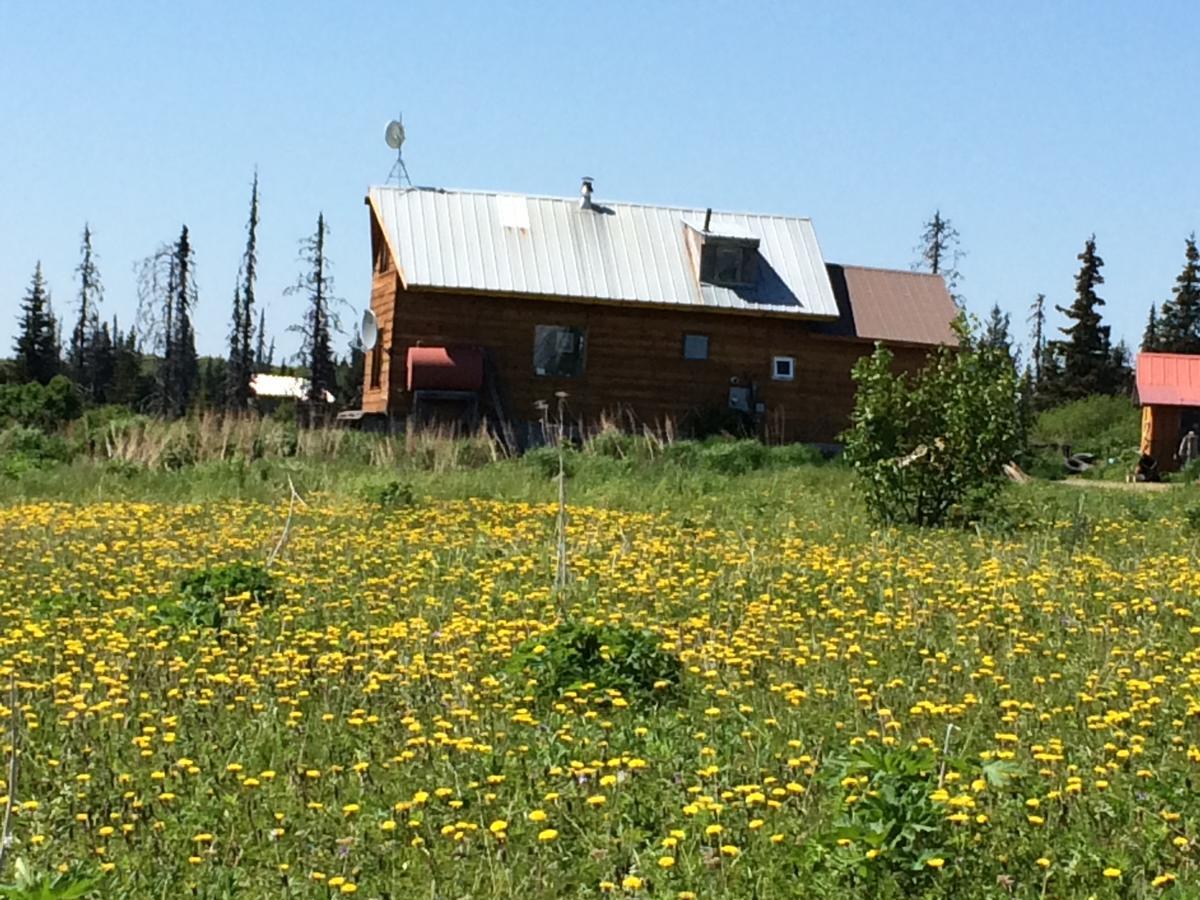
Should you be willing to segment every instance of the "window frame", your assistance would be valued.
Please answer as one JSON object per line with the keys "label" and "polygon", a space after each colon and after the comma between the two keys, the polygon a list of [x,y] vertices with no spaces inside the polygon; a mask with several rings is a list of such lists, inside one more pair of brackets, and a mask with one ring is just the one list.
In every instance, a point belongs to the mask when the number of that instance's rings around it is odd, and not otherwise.
{"label": "window frame", "polygon": [[[782,355],[776,355],[772,357],[771,368],[771,379],[774,381],[791,382],[795,380],[796,368],[796,362],[795,357]],[[786,363],[788,370],[787,374],[780,374],[778,365],[782,362]]]}
{"label": "window frame", "polygon": [[[729,240],[709,239],[704,242],[700,250],[700,280],[705,283],[728,288],[749,288],[754,286],[757,280],[757,260],[758,248],[752,245]],[[736,252],[740,255],[736,279],[732,280],[719,277],[718,268],[718,255]]]}
{"label": "window frame", "polygon": [[[710,335],[705,333],[684,332],[682,342],[682,357],[685,361],[692,362],[708,361],[710,359],[711,339]],[[688,345],[689,339],[698,339],[703,340],[703,356],[688,355]]]}
{"label": "window frame", "polygon": [[[534,376],[541,378],[583,378],[586,371],[587,330],[584,326],[551,324],[535,324],[534,329],[532,364]],[[561,366],[551,371],[546,371],[538,365],[538,354],[544,337],[548,340],[549,336],[545,334],[547,329],[557,333],[554,339],[556,346],[561,343],[563,332],[574,334],[576,346],[574,355],[577,361],[572,372],[561,372]],[[556,350],[557,360],[560,364],[563,357],[570,358],[570,354],[563,354],[561,350]]]}

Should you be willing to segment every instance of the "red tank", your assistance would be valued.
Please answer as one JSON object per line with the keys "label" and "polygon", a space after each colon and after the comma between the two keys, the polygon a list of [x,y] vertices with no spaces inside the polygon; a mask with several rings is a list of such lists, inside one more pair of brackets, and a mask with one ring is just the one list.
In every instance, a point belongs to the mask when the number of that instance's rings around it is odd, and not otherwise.
{"label": "red tank", "polygon": [[479,391],[483,385],[484,362],[482,349],[477,347],[420,346],[409,348],[407,354],[407,390],[412,391]]}

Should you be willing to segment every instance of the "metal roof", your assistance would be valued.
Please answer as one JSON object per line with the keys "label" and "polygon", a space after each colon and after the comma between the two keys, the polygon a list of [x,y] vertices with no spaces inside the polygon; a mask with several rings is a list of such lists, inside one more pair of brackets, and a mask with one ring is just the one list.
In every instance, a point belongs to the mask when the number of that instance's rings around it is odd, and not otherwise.
{"label": "metal roof", "polygon": [[[250,383],[250,390],[255,396],[273,398],[288,398],[302,400],[307,399],[310,388],[310,380],[299,377],[262,373],[256,373],[251,376]],[[327,390],[323,394],[326,403],[335,403],[335,396]]]}
{"label": "metal roof", "polygon": [[828,270],[841,313],[838,323],[820,327],[825,333],[856,337],[865,340],[928,345],[957,345],[958,339],[951,326],[959,312],[940,275],[899,270],[829,264]]}
{"label": "metal roof", "polygon": [[703,222],[706,210],[617,203],[603,204],[594,198],[592,209],[581,209],[576,199],[423,188],[372,187],[368,199],[407,287],[591,299],[600,301],[705,308],[831,319],[839,313],[811,220],[801,218],[713,212],[710,232],[758,237],[760,258],[756,285],[740,289],[700,283],[685,237],[685,223]]}
{"label": "metal roof", "polygon": [[1139,402],[1144,405],[1200,407],[1200,356],[1184,354],[1143,352],[1138,355],[1136,367],[1136,383]]}

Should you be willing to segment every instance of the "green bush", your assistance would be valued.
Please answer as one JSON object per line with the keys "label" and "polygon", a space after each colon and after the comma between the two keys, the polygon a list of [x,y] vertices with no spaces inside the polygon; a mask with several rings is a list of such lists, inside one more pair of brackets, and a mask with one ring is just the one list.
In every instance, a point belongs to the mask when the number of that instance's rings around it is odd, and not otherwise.
{"label": "green bush", "polygon": [[13,425],[0,432],[0,471],[7,477],[17,477],[26,471],[45,468],[69,461],[71,454],[66,441],[57,435],[47,434],[38,428],[19,425]]}
{"label": "green bush", "polygon": [[599,626],[577,623],[564,623],[550,632],[528,639],[516,648],[508,665],[509,675],[534,679],[538,695],[552,698],[590,683],[600,690],[615,689],[627,697],[667,697],[679,686],[682,666],[677,657],[661,648],[661,639],[652,633],[624,626]]}
{"label": "green bush", "polygon": [[1105,458],[1139,446],[1140,440],[1140,412],[1126,396],[1092,396],[1044,411],[1037,416],[1031,431],[1031,442],[1036,445],[1059,447],[1068,446],[1072,452],[1087,452]]}
{"label": "green bush", "polygon": [[864,484],[868,506],[881,520],[929,526],[942,524],[954,514],[974,515],[994,498],[1004,483],[1003,466],[1023,450],[1025,431],[1018,378],[1009,358],[999,350],[968,345],[960,350],[944,347],[934,351],[926,367],[915,375],[892,373],[893,354],[880,345],[872,355],[857,362],[852,374],[858,386],[850,429],[844,433],[845,455]]}
{"label": "green bush", "polygon": [[175,597],[159,606],[158,619],[182,627],[206,627],[220,630],[225,623],[229,609],[228,598],[247,596],[251,604],[265,605],[274,601],[276,594],[274,580],[263,566],[254,563],[237,562],[202,569],[186,576],[181,580]]}
{"label": "green bush", "polygon": [[59,375],[53,378],[44,386],[35,382],[0,385],[0,427],[16,424],[39,428],[47,432],[55,431],[81,415],[82,401],[76,386],[66,377]]}
{"label": "green bush", "polygon": [[396,478],[380,484],[369,485],[363,492],[364,499],[384,509],[393,509],[407,507],[415,505],[417,500],[413,486]]}
{"label": "green bush", "polygon": [[743,439],[739,440],[715,440],[707,443],[702,447],[699,457],[701,464],[706,468],[724,475],[740,475],[763,468],[769,460],[769,452],[762,443],[754,439]]}
{"label": "green bush", "polygon": [[[521,458],[523,464],[533,469],[545,478],[556,478],[559,472],[559,453],[558,448],[550,446],[542,446],[526,451]],[[579,452],[569,447],[563,447],[563,470],[568,478],[574,475],[577,467]]]}

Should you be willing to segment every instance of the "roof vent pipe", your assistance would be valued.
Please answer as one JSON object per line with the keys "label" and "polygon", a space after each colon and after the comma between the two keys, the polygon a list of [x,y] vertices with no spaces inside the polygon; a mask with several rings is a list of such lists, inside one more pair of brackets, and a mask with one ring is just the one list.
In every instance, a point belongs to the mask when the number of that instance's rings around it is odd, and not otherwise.
{"label": "roof vent pipe", "polygon": [[581,196],[579,208],[583,210],[588,210],[592,209],[593,178],[585,175],[582,179],[582,183],[580,191]]}
{"label": "roof vent pipe", "polygon": [[712,212],[712,208],[707,208],[703,228],[703,232],[708,233],[710,228]]}

